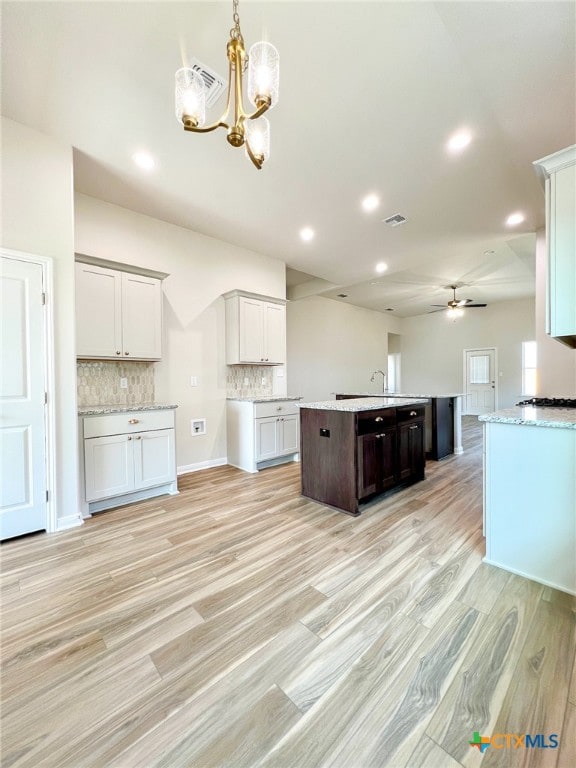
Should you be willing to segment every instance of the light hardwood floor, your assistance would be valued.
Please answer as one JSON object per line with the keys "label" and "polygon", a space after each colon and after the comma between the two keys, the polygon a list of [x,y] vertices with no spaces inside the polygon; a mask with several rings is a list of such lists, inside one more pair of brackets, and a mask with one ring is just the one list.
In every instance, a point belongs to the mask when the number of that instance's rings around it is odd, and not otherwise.
{"label": "light hardwood floor", "polygon": [[[227,466],[181,477],[180,494],[101,513],[78,529],[52,536],[41,534],[2,545],[2,766],[58,768],[231,767],[444,768],[575,767],[576,691],[574,605],[569,596],[483,564],[481,431],[475,418],[466,418],[465,455],[427,464],[427,480],[371,506],[356,519],[299,496],[299,464],[290,464],[249,475]],[[475,730],[485,735],[501,733],[559,734],[559,749],[476,749],[468,746]]]}

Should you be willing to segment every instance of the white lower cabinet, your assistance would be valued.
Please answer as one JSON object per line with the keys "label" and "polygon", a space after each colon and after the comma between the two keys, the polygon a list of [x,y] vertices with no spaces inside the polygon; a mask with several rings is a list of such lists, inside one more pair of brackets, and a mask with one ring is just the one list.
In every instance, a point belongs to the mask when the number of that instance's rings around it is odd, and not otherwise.
{"label": "white lower cabinet", "polygon": [[297,459],[300,448],[299,443],[299,410],[295,400],[278,400],[256,403],[250,401],[232,400],[227,403],[227,435],[228,463],[246,471],[255,472],[267,466]]}
{"label": "white lower cabinet", "polygon": [[299,441],[298,418],[297,414],[289,416],[259,418],[255,420],[256,450],[256,461],[264,461],[281,455],[294,453],[299,451],[298,439]]}
{"label": "white lower cabinet", "polygon": [[151,411],[109,414],[84,417],[81,431],[81,452],[83,456],[83,512],[88,513],[165,493],[177,493],[176,476],[174,410],[157,410]]}

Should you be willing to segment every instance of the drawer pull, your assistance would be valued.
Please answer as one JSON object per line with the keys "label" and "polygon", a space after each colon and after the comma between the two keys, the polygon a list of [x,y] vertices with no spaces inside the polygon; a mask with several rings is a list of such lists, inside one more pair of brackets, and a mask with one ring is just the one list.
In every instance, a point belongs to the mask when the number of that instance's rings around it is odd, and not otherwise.
{"label": "drawer pull", "polygon": [[417,411],[411,411],[409,415],[411,416],[409,417],[418,416]]}
{"label": "drawer pull", "polygon": [[278,411],[282,411],[283,410],[282,406],[278,406],[276,410]]}
{"label": "drawer pull", "polygon": [[128,423],[131,424],[135,424],[139,423],[139,420],[134,418],[133,419],[129,419]]}
{"label": "drawer pull", "polygon": [[142,439],[140,435],[136,436],[135,437],[136,440],[140,440]]}
{"label": "drawer pull", "polygon": [[375,418],[375,422],[379,423],[383,421],[384,420],[383,417],[379,416]]}
{"label": "drawer pull", "polygon": [[127,438],[128,441],[130,441],[133,439],[131,438],[133,437],[129,436]]}
{"label": "drawer pull", "polygon": [[412,425],[411,427],[410,425],[410,430],[418,429],[420,427],[417,425]]}

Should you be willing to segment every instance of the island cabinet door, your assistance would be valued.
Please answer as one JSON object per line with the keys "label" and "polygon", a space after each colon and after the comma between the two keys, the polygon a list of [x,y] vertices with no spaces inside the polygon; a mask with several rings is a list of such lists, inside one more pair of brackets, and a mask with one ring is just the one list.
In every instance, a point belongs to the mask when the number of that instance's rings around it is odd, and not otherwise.
{"label": "island cabinet door", "polygon": [[379,460],[380,446],[378,442],[376,434],[368,434],[357,437],[358,467],[358,498],[361,499],[371,495],[377,493],[379,489],[378,477],[379,473]]}
{"label": "island cabinet door", "polygon": [[393,487],[397,481],[397,473],[396,428],[385,430],[381,432],[359,436],[357,440],[358,462],[358,498],[362,499]]}
{"label": "island cabinet door", "polygon": [[399,426],[398,433],[398,478],[401,482],[419,479],[423,478],[425,461],[424,448],[424,428],[422,422],[414,424],[404,424]]}

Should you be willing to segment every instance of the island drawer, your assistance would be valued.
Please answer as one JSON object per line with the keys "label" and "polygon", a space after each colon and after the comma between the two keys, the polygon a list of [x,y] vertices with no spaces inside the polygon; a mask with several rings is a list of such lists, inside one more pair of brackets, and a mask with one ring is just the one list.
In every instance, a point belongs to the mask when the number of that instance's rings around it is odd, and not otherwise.
{"label": "island drawer", "polygon": [[395,426],[396,422],[395,408],[389,408],[387,409],[366,411],[357,413],[357,431],[359,435],[371,434],[392,426]]}
{"label": "island drawer", "polygon": [[87,416],[83,418],[84,430],[84,438],[102,437],[106,436],[172,428],[174,427],[174,411],[170,409],[150,410]]}
{"label": "island drawer", "polygon": [[398,424],[421,420],[425,418],[425,408],[424,404],[419,406],[406,406],[397,409],[397,422]]}
{"label": "island drawer", "polygon": [[256,403],[254,405],[254,417],[257,418],[277,416],[283,416],[294,415],[298,413],[299,409],[295,401],[272,401],[274,402]]}

